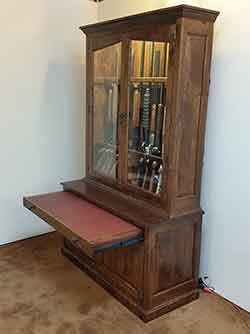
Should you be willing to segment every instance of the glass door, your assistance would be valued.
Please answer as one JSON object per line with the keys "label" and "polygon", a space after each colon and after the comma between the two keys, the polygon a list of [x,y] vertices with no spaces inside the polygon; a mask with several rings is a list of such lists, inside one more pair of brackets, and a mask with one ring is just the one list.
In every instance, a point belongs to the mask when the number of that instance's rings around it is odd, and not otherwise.
{"label": "glass door", "polygon": [[118,122],[120,86],[121,60],[121,42],[93,52],[94,54],[94,71],[93,94],[93,106],[92,137],[93,145],[92,158],[93,164],[92,168],[94,175],[111,179],[117,181],[118,167],[119,144],[118,141]]}
{"label": "glass door", "polygon": [[169,57],[169,43],[146,41],[135,41],[131,41],[130,54],[129,85],[129,109],[128,132],[128,153],[127,180],[129,185],[154,196],[160,196],[162,189],[162,181],[166,166],[164,166],[165,144],[166,118],[167,112],[166,102],[167,88],[167,77]]}

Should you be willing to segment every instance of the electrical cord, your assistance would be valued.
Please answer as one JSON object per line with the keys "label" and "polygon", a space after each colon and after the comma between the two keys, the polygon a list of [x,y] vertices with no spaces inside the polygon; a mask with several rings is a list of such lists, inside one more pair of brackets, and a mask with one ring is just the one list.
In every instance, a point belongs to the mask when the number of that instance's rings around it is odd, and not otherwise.
{"label": "electrical cord", "polygon": [[[223,299],[224,302],[229,305],[234,307],[234,310],[237,310],[237,316],[246,327],[250,332],[250,325],[245,319],[242,315],[243,310],[237,305],[234,303],[222,297],[216,293],[214,288],[205,283],[203,279],[201,278],[199,278],[199,285],[202,290],[206,293]],[[205,281],[208,277],[204,277]]]}

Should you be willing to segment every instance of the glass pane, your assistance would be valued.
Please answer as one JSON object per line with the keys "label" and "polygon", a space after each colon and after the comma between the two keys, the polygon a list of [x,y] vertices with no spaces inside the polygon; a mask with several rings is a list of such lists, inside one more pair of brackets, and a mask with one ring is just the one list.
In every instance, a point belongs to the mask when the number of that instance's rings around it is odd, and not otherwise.
{"label": "glass pane", "polygon": [[161,191],[162,179],[162,174],[164,170],[163,159],[162,159],[165,149],[164,145],[165,127],[165,122],[167,110],[166,105],[167,83],[167,74],[169,55],[169,44],[161,42],[141,41],[131,41],[131,64],[129,86],[129,99],[130,103],[129,108],[128,161],[128,183],[133,185],[146,192],[159,196]]}
{"label": "glass pane", "polygon": [[119,89],[121,60],[121,43],[119,43],[114,45],[94,52],[94,108],[93,131],[93,170],[95,174],[99,174],[113,179],[117,179],[118,149],[117,123],[119,108]]}

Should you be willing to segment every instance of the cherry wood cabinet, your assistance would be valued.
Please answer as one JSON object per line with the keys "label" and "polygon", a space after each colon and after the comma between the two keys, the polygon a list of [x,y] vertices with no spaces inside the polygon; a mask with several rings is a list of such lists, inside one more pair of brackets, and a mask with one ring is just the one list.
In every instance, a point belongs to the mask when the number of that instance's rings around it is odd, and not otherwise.
{"label": "cherry wood cabinet", "polygon": [[62,183],[63,192],[24,198],[24,206],[56,228],[63,237],[63,254],[86,272],[115,296],[131,310],[146,322],[199,297],[198,282],[202,212],[200,205],[200,190],[203,156],[205,127],[208,97],[214,22],[219,13],[212,10],[182,5],[114,20],[81,27],[86,36],[87,48],[86,56],[87,68],[87,93],[86,156],[87,170],[85,178]]}

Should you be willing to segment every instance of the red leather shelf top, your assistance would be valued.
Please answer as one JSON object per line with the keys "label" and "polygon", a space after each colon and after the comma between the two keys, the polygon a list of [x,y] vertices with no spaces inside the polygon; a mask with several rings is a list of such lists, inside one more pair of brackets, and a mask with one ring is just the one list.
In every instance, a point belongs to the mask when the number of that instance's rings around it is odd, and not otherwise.
{"label": "red leather shelf top", "polygon": [[124,237],[124,239],[141,234],[140,229],[133,225],[81,198],[69,192],[57,192],[48,194],[25,198],[25,200],[35,207],[36,207],[55,219],[61,224],[64,225],[74,233],[81,238],[92,244],[98,244],[107,242]]}

